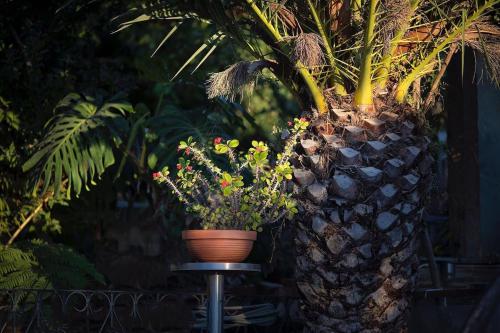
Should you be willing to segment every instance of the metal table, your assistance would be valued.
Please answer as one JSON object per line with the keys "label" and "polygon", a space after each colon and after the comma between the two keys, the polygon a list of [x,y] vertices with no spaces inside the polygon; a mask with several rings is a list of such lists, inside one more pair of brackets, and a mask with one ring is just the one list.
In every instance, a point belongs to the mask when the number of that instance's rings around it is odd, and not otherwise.
{"label": "metal table", "polygon": [[207,311],[208,319],[208,329],[209,333],[223,333],[224,317],[224,274],[235,272],[260,272],[261,270],[260,265],[247,263],[225,263],[203,262],[195,262],[193,263],[186,263],[178,265],[171,265],[171,271],[188,271],[204,273],[208,274],[208,307]]}

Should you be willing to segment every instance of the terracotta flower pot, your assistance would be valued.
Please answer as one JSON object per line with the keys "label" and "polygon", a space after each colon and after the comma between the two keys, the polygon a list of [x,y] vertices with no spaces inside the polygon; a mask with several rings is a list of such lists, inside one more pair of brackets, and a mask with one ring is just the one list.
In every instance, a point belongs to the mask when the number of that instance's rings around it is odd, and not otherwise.
{"label": "terracotta flower pot", "polygon": [[250,252],[257,237],[257,233],[254,231],[230,230],[186,230],[182,232],[182,237],[186,244],[191,255],[198,260],[208,262],[240,262],[246,259]]}

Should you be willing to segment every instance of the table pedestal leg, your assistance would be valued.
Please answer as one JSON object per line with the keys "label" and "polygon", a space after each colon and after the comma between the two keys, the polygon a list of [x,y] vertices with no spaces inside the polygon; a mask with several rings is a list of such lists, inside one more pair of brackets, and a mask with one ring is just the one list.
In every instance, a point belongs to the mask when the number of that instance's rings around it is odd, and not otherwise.
{"label": "table pedestal leg", "polygon": [[208,329],[209,333],[223,333],[223,323],[224,309],[223,305],[224,297],[224,275],[216,273],[209,274],[209,288],[208,311]]}

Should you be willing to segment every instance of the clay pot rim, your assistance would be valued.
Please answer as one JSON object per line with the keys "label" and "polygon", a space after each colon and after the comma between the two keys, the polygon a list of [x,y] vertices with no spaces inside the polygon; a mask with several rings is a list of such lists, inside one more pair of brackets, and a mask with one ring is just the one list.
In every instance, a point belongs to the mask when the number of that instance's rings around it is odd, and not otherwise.
{"label": "clay pot rim", "polygon": [[240,239],[256,241],[257,237],[257,231],[235,230],[183,230],[182,233],[182,240],[203,239]]}

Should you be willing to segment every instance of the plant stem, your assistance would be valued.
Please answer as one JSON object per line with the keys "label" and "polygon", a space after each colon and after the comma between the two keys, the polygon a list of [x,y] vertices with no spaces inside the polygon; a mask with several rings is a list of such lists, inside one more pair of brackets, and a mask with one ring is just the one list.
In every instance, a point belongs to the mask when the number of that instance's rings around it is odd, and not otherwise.
{"label": "plant stem", "polygon": [[305,83],[308,88],[315,105],[320,115],[326,114],[328,111],[328,107],[325,99],[323,93],[317,84],[314,78],[310,73],[308,69],[299,61],[296,62],[295,67],[303,79]]}
{"label": "plant stem", "polygon": [[214,179],[218,178],[216,177],[222,175],[222,173],[221,169],[216,166],[211,160],[207,158],[201,150],[193,146],[189,147],[192,151],[195,159],[196,159],[205,165],[206,169],[207,169]]}
{"label": "plant stem", "polygon": [[500,3],[500,0],[488,0],[466,19],[462,25],[455,26],[445,39],[440,43],[415,67],[413,69],[398,85],[396,89],[395,96],[396,102],[403,103],[410,87],[413,81],[424,73],[426,68],[437,56],[441,52],[450,44],[454,42],[463,31],[468,29],[486,10],[492,8],[495,4]]}
{"label": "plant stem", "polygon": [[335,91],[338,95],[345,96],[347,93],[342,81],[336,62],[335,57],[333,53],[333,48],[329,37],[327,36],[324,25],[319,16],[316,8],[312,1],[313,0],[307,0],[311,13],[313,17],[318,30],[323,42],[326,52],[327,58],[329,65],[334,72],[332,76],[332,81]]}
{"label": "plant stem", "polygon": [[[328,110],[327,104],[322,92],[320,88],[317,84],[314,78],[306,67],[299,61],[298,61],[293,65],[304,81],[310,93],[314,103],[317,109],[320,114],[326,114]],[[247,4],[249,5],[256,17],[261,23],[264,27],[267,32],[270,36],[275,42],[279,43],[283,42],[283,38],[278,31],[269,21],[264,14],[255,3],[255,0],[246,0]]]}
{"label": "plant stem", "polygon": [[[43,200],[37,206],[26,219],[23,218],[24,220],[22,224],[21,224],[10,238],[7,243],[7,246],[11,245],[19,235],[24,229],[40,212],[47,201],[49,201],[54,195],[54,191],[50,191],[52,192],[47,192],[44,196]],[[66,179],[61,183],[61,187],[68,183],[68,179]]]}
{"label": "plant stem", "polygon": [[363,52],[363,56],[360,67],[360,73],[358,81],[358,85],[354,95],[354,105],[359,108],[368,109],[373,109],[373,95],[371,82],[372,66],[372,60],[374,44],[374,33],[377,5],[379,0],[370,0],[370,5],[367,25],[365,28]]}
{"label": "plant stem", "polygon": [[272,221],[271,220],[271,224],[274,223],[275,223],[282,219],[287,213],[287,211],[283,211],[281,214]]}
{"label": "plant stem", "polygon": [[389,76],[392,60],[395,54],[399,44],[408,29],[410,24],[409,20],[410,20],[419,4],[420,0],[412,0],[410,4],[410,11],[407,17],[407,22],[403,23],[400,28],[396,32],[394,36],[390,42],[389,51],[382,57],[381,62],[375,73],[376,81],[376,85],[379,89],[383,89],[386,87]]}
{"label": "plant stem", "polygon": [[442,65],[440,70],[436,76],[433,82],[430,90],[424,102],[423,107],[424,105],[424,110],[428,110],[432,103],[437,92],[442,78],[452,58],[458,47],[456,43],[453,43],[450,47],[450,48],[446,57],[443,64]]}
{"label": "plant stem", "polygon": [[[303,132],[299,131],[296,133],[291,137],[287,140],[282,156],[280,160],[276,162],[276,165],[280,165],[289,160],[290,159],[293,148],[295,145],[297,140]],[[272,193],[276,190],[280,183],[276,174],[275,172],[268,186],[271,190]],[[272,198],[268,198],[270,199],[266,200],[261,210],[264,210],[270,203]]]}
{"label": "plant stem", "polygon": [[32,213],[27,217],[10,238],[7,243],[7,246],[10,246],[19,235],[29,223],[42,209],[48,198],[42,200]]}
{"label": "plant stem", "polygon": [[191,204],[185,197],[182,193],[168,176],[161,175],[161,176],[169,186],[175,193],[179,198],[180,201],[185,203],[186,205],[190,206]]}
{"label": "plant stem", "polygon": [[362,4],[361,5],[362,0],[351,0],[351,8],[353,19],[355,23],[360,23],[362,20],[361,14],[361,10]]}

